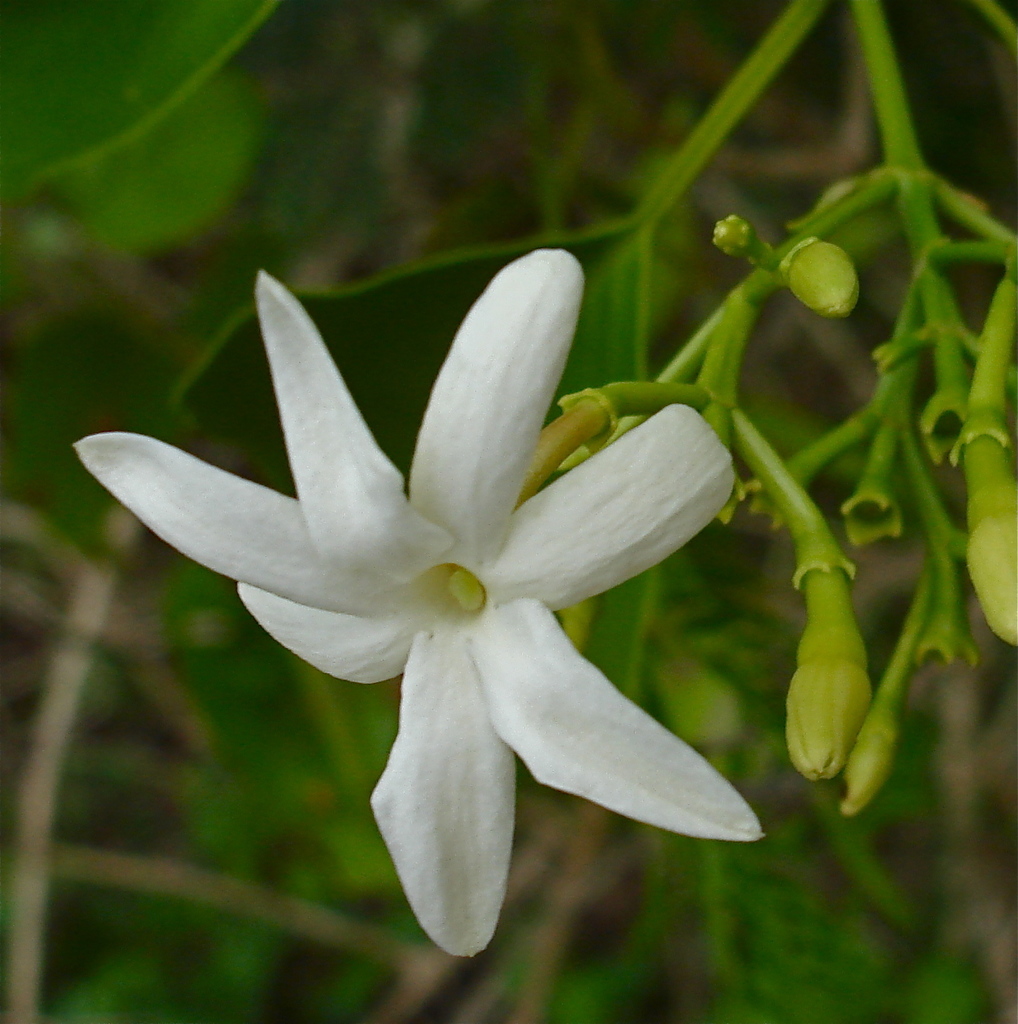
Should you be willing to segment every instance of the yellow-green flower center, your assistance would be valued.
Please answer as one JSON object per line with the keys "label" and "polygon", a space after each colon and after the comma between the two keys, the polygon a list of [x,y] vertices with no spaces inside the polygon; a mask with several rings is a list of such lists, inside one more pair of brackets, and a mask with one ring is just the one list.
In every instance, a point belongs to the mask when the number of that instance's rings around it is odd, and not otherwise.
{"label": "yellow-green flower center", "polygon": [[483,586],[476,576],[467,569],[453,563],[448,563],[442,567],[448,572],[447,585],[448,590],[460,608],[466,612],[476,612],[482,609],[486,601],[486,592]]}

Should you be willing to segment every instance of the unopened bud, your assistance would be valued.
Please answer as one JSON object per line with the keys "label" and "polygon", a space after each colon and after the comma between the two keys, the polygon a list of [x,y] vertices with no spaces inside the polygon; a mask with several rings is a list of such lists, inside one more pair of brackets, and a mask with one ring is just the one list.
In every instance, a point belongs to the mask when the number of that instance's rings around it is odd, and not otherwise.
{"label": "unopened bud", "polygon": [[859,291],[859,282],[853,262],[843,249],[832,243],[813,238],[806,240],[791,251],[781,262],[781,271],[791,291],[807,307],[822,316],[829,318],[839,318],[849,315],[857,302]]}
{"label": "unopened bud", "polygon": [[1013,515],[991,515],[978,522],[970,534],[967,547],[967,563],[971,579],[985,617],[992,630],[1002,639],[1013,645],[1018,645],[1018,554],[1017,522]]}
{"label": "unopened bud", "polygon": [[756,234],[751,224],[735,214],[726,217],[715,224],[713,232],[713,244],[726,255],[738,257],[748,254]]}
{"label": "unopened bud", "polygon": [[745,258],[756,266],[772,271],[777,271],[779,262],[777,255],[771,246],[759,238],[753,226],[743,218],[733,214],[717,222],[713,232],[713,244],[726,255]]}
{"label": "unopened bud", "polygon": [[833,658],[802,663],[793,676],[787,698],[786,738],[790,757],[797,770],[808,779],[831,778],[843,768],[865,717],[870,702],[871,688],[866,670],[855,661]]}
{"label": "unopened bud", "polygon": [[845,770],[846,792],[840,804],[841,813],[847,816],[855,815],[867,806],[886,781],[892,769],[898,740],[898,729],[883,716],[877,718],[870,716],[864,723],[849,757]]}
{"label": "unopened bud", "polygon": [[1009,452],[992,436],[978,435],[964,445],[964,469],[969,492],[967,514],[969,533],[966,556],[970,576],[986,620],[996,634],[1010,644],[1018,645],[1018,538],[1018,492]]}

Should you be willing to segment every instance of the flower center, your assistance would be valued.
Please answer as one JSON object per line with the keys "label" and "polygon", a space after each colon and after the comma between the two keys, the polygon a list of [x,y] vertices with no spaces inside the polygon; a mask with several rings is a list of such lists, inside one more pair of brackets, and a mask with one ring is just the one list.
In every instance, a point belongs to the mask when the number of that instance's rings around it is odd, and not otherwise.
{"label": "flower center", "polygon": [[447,563],[442,567],[448,574],[446,584],[449,592],[462,610],[466,612],[476,612],[482,609],[486,601],[486,592],[484,587],[475,575],[467,569],[453,563]]}

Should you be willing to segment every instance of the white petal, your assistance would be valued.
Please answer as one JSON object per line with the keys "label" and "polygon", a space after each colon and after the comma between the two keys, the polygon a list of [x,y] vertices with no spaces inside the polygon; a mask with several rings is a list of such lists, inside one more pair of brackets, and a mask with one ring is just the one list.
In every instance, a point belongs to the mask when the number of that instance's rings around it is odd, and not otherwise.
{"label": "white petal", "polygon": [[463,546],[457,557],[472,565],[498,550],[566,358],[576,323],[582,289],[582,272],[576,259],[563,250],[538,250],[506,266],[492,281],[463,321],[433,389],[417,442],[410,478],[411,501],[430,519],[446,527]]}
{"label": "white petal", "polygon": [[747,841],[759,838],[761,831],[754,813],[735,789],[700,755],[621,694],[600,671],[578,654],[548,609],[535,600],[520,600],[493,610],[470,642],[496,731],[523,760],[538,781],[588,799],[627,816],[675,832],[707,838]]}
{"label": "white petal", "polygon": [[689,407],[671,405],[562,477],[522,505],[512,517],[505,546],[490,566],[482,567],[483,578],[492,599],[499,603],[522,597],[534,597],[556,610],[611,588],[661,561],[702,529],[728,500],[734,479],[730,455],[705,420]]}
{"label": "white petal", "polygon": [[455,955],[472,955],[488,945],[503,901],[513,832],[515,780],[512,754],[492,729],[476,673],[461,635],[451,633],[419,634],[412,645],[403,681],[398,735],[385,770],[373,794],[372,807],[411,906],[425,931],[442,948]]}
{"label": "white petal", "polygon": [[404,492],[402,475],[380,449],[355,404],[315,326],[297,299],[275,279],[260,271],[256,290],[258,311],[297,493],[315,545],[340,567],[378,574],[403,583],[436,563],[451,546],[451,538],[409,505]]}
{"label": "white petal", "polygon": [[375,616],[353,616],[309,607],[242,583],[237,589],[241,599],[256,620],[278,642],[312,665],[330,675],[358,683],[370,683],[394,677],[403,671],[414,634],[422,625],[407,615]]}
{"label": "white petal", "polygon": [[311,542],[298,501],[214,467],[174,447],[142,435],[116,432],[88,436],[74,446],[85,467],[123,504],[162,539],[192,559],[235,580],[243,581],[302,603],[335,610],[360,610],[357,594],[341,586],[341,579],[324,564]]}

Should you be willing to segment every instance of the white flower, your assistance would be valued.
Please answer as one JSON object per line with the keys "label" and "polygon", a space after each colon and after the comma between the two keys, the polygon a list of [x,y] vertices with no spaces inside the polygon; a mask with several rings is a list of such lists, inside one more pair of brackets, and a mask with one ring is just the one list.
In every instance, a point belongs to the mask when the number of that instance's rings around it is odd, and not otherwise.
{"label": "white flower", "polygon": [[570,345],[582,291],[582,271],[565,251],[539,250],[503,268],[472,308],[458,332],[432,392],[417,441],[407,500],[402,477],[374,441],[310,318],[289,291],[263,272],[258,278],[257,303],[298,500],[234,476],[154,439],[126,433],[94,434],[75,446],[86,467],[159,536],[191,558],[240,582],[239,595],[254,616],[279,642],[328,674],[366,684],[404,673],[398,736],[371,803],[416,917],[436,943],[453,954],[472,955],[490,942],[504,896],[514,823],[514,750],[539,781],[666,830],[716,839],[751,840],[761,835],[757,819],[742,797],[703,758],[621,694],[567,639],[552,612],[602,592],[662,560],[700,530],[727,500],[734,479],[729,455],[703,419],[688,407],[668,407],[513,510]]}

